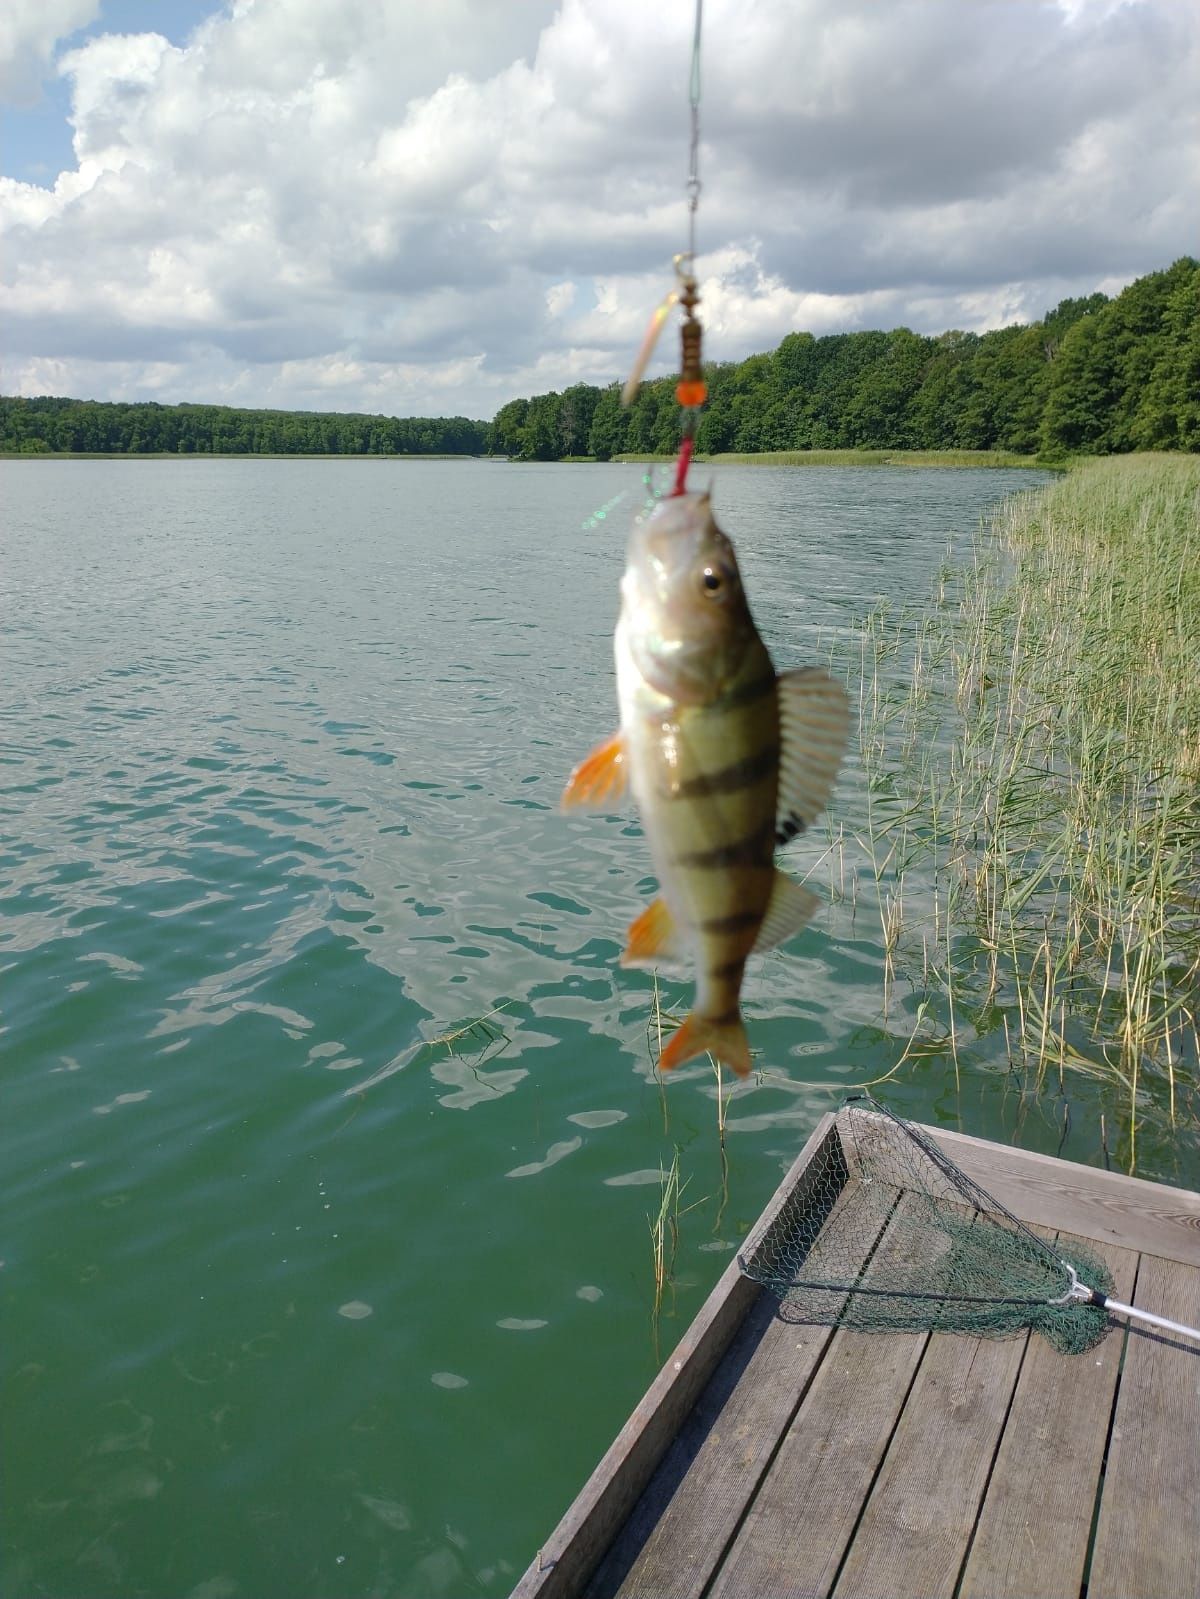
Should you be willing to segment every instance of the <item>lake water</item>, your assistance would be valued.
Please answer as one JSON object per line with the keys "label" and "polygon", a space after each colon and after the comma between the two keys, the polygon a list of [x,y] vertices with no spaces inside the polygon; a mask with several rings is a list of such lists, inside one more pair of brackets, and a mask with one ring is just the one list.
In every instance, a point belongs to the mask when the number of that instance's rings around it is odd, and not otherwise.
{"label": "lake water", "polygon": [[[651,891],[648,856],[632,818],[559,814],[564,775],[616,722],[610,639],[627,525],[645,495],[639,467],[316,461],[6,462],[1,566],[5,735],[0,910],[3,1114],[4,1592],[16,1599],[282,1599],[506,1593],[627,1415],[819,1117],[846,1089],[892,1067],[912,1026],[915,996],[882,1018],[879,918],[844,901],[751,971],[744,999],[761,1073],[733,1089],[723,1172],[713,1071],[699,1062],[659,1088],[647,1044],[653,979],[616,969],[625,926]],[[718,512],[737,543],[757,620],[781,667],[829,657],[878,597],[922,599],[952,542],[963,548],[986,507],[1035,479],[1001,472],[729,469],[715,472]],[[898,1112],[1009,1137],[1016,1113],[1003,1073],[903,1073],[887,1092]],[[675,1274],[655,1333],[650,1225],[675,1156],[684,1193]],[[830,888],[820,833],[789,849],[790,869]],[[832,810],[851,835],[864,815],[852,760]],[[1054,1151],[1063,1128],[1023,1106],[1022,1142]],[[677,1011],[689,989],[669,983],[662,1003]],[[1080,1131],[1063,1152],[1096,1158]]]}

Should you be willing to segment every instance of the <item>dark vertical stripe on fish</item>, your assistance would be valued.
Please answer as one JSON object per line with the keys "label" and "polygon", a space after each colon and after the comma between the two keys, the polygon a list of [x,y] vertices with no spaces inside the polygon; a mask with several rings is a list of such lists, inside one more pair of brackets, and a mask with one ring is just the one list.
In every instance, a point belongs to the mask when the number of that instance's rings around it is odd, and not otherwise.
{"label": "dark vertical stripe on fish", "polygon": [[718,1016],[704,1015],[703,1020],[713,1026],[729,1026],[741,1020],[740,1008],[735,1005],[735,1007]]}
{"label": "dark vertical stripe on fish", "polygon": [[744,972],[746,963],[745,958],[739,958],[708,969],[708,977],[720,981],[739,980]]}
{"label": "dark vertical stripe on fish", "polygon": [[709,870],[736,868],[752,868],[773,870],[772,856],[776,823],[771,819],[745,837],[709,849],[685,852],[675,857],[676,864],[682,867]]}
{"label": "dark vertical stripe on fish", "polygon": [[755,755],[745,756],[710,774],[703,774],[683,780],[669,790],[664,797],[673,800],[687,800],[715,795],[732,794],[756,785],[777,771],[779,762],[778,743],[773,743]]}
{"label": "dark vertical stripe on fish", "polygon": [[731,689],[714,708],[722,712],[737,709],[756,702],[775,690],[778,679],[773,669],[745,684]]}

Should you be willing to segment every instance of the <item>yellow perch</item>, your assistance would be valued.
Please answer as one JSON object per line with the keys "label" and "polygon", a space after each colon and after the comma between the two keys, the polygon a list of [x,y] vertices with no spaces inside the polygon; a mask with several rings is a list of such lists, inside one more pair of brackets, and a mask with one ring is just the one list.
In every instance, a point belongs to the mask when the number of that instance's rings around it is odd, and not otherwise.
{"label": "yellow perch", "polygon": [[632,531],[615,640],[621,730],[574,769],[563,796],[563,806],[608,805],[632,788],[662,892],[631,925],[621,963],[634,968],[692,960],[697,972],[695,1008],[663,1049],[659,1064],[666,1071],[708,1051],[744,1076],[752,1065],[739,1000],[748,955],[779,945],[803,927],[819,904],[817,897],[775,868],[774,849],[809,826],[828,801],[844,751],[849,719],[845,692],[823,669],[808,668],[777,675],[750,615],[731,542],[715,523],[708,494],[687,493],[664,499]]}

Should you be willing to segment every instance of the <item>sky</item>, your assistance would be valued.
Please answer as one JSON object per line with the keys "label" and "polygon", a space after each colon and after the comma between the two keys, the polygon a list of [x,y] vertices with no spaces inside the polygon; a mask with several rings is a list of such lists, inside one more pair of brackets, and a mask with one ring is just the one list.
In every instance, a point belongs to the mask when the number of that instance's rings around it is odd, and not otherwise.
{"label": "sky", "polygon": [[[623,378],[685,241],[693,0],[2,0],[0,11],[0,393],[489,418],[512,397]],[[1109,292],[1200,247],[1200,4],[1195,0],[705,0],[697,254],[707,359],[739,360],[799,329],[821,334],[879,328],[983,330],[1038,317],[1068,295]],[[669,334],[651,373],[674,366],[678,347]]]}

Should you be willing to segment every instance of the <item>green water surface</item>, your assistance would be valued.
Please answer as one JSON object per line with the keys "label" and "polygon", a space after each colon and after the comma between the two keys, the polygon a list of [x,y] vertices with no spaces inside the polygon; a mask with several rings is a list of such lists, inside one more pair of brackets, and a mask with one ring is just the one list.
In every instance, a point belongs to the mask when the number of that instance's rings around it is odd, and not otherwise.
{"label": "green water surface", "polygon": [[[192,460],[6,463],[1,556],[4,706],[0,943],[3,1229],[3,1593],[11,1599],[314,1599],[506,1593],[616,1432],[825,1108],[896,1061],[914,1021],[915,995],[882,1014],[879,916],[842,881],[840,903],[749,975],[745,1008],[762,1073],[733,1088],[722,1167],[713,1070],[698,1062],[660,1088],[646,1043],[653,979],[616,969],[625,926],[653,889],[634,816],[561,816],[556,805],[566,772],[616,722],[610,640],[627,526],[644,493],[640,468],[437,462]],[[985,507],[1032,481],[1026,472],[724,469],[715,473],[718,510],[737,544],[760,626],[781,667],[830,656],[878,597],[921,599],[952,542],[965,548]],[[886,1092],[897,1111],[1092,1160],[1092,1130],[1022,1105],[1001,1073],[938,1070],[906,1071]],[[649,1219],[675,1155],[684,1192],[673,1281],[655,1327]],[[790,848],[789,864],[827,895],[833,884],[821,833]],[[865,812],[851,760],[833,814],[851,839]],[[430,1044],[500,1006],[489,1029]],[[678,1011],[689,990],[668,983],[662,1002]]]}

